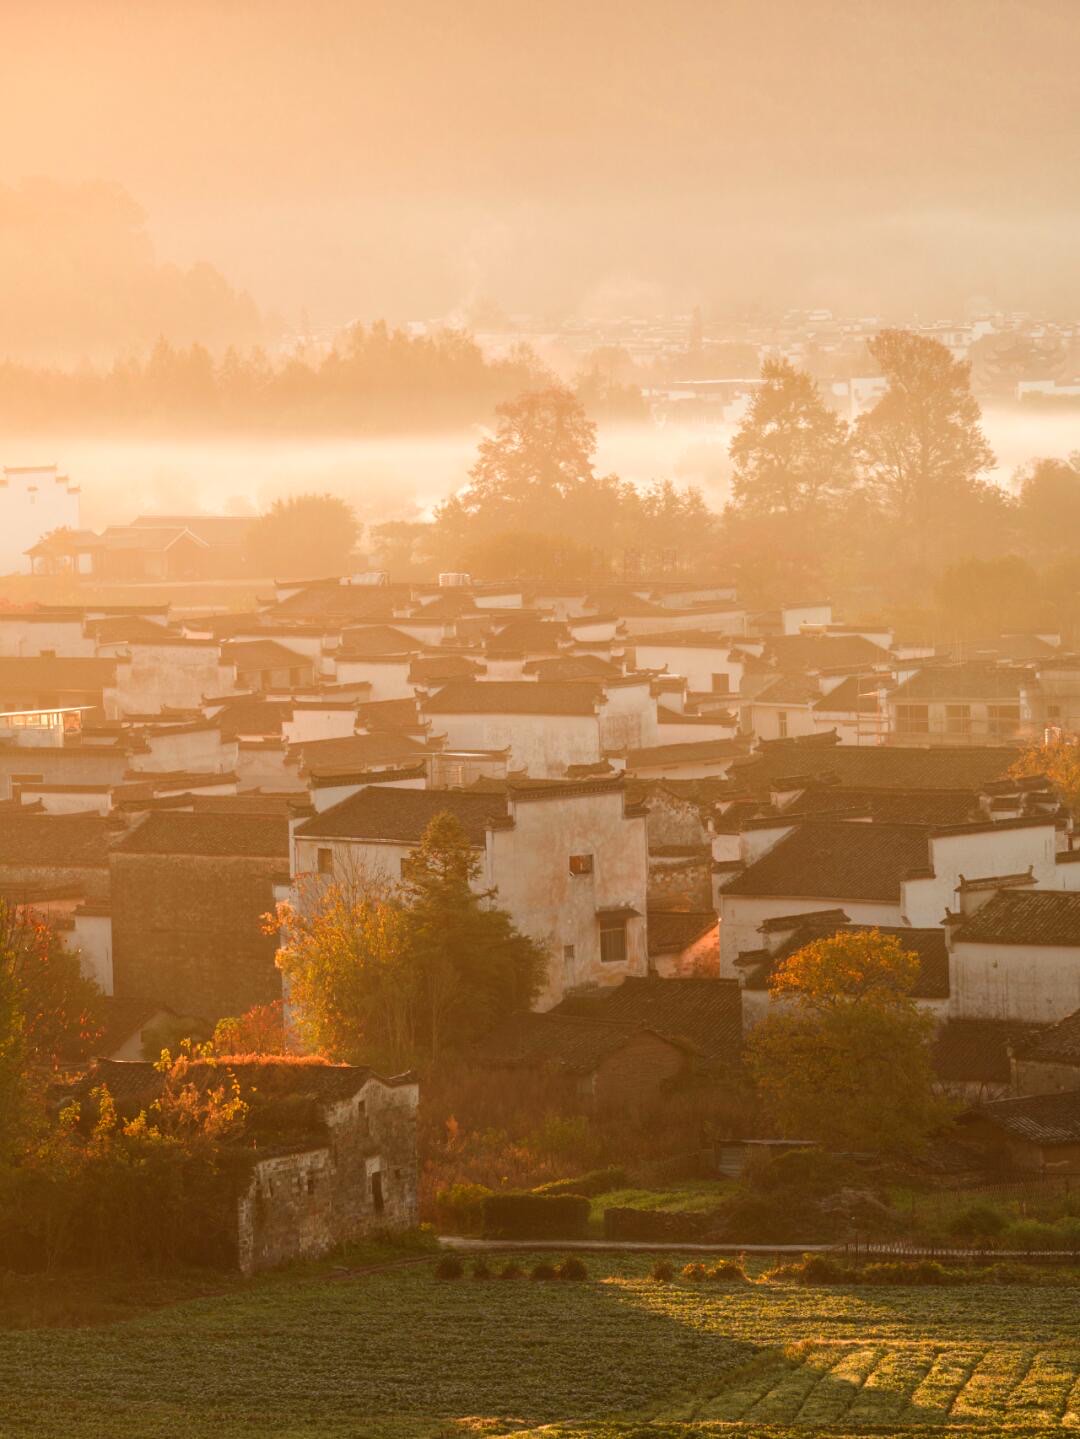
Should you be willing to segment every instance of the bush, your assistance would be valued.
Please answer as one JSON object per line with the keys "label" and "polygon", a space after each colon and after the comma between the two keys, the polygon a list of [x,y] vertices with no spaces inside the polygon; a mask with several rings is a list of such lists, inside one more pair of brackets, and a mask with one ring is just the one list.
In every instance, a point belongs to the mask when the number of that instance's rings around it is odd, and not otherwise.
{"label": "bush", "polygon": [[475,1280],[487,1280],[491,1278],[491,1271],[483,1258],[479,1258],[473,1261],[471,1268],[471,1277]]}
{"label": "bush", "polygon": [[462,1262],[457,1256],[447,1254],[440,1258],[435,1267],[435,1277],[441,1280],[456,1280],[462,1278],[464,1271],[464,1266]]}
{"label": "bush", "polygon": [[628,1187],[629,1177],[623,1168],[606,1168],[585,1173],[577,1178],[554,1181],[536,1187],[532,1192],[536,1194],[552,1196],[557,1195],[579,1195],[593,1197]]}
{"label": "bush", "polygon": [[1062,1235],[1054,1225],[1034,1220],[1021,1220],[1008,1226],[1002,1237],[1003,1248],[1027,1251],[1053,1250],[1072,1246],[1063,1242]]}
{"label": "bush", "polygon": [[511,1192],[488,1195],[483,1202],[483,1232],[486,1238],[581,1238],[585,1236],[590,1207],[588,1198],[580,1195],[550,1195]]}
{"label": "bush", "polygon": [[456,1232],[467,1233],[477,1232],[481,1228],[484,1202],[493,1191],[484,1185],[460,1182],[437,1191],[436,1201],[441,1221],[450,1229]]}
{"label": "bush", "polygon": [[499,1280],[518,1280],[524,1277],[524,1272],[520,1266],[514,1261],[509,1261],[503,1266],[498,1275]]}
{"label": "bush", "polygon": [[588,1269],[582,1260],[575,1256],[566,1256],[557,1268],[556,1275],[558,1279],[580,1281],[588,1278]]}
{"label": "bush", "polygon": [[734,1195],[722,1210],[724,1235],[735,1243],[765,1243],[819,1239],[825,1223],[815,1206],[799,1195],[761,1194],[750,1192]]}
{"label": "bush", "polygon": [[554,1280],[557,1277],[556,1270],[548,1261],[540,1261],[534,1265],[530,1272],[529,1279],[536,1281]]}
{"label": "bush", "polygon": [[1006,1226],[1007,1220],[1000,1210],[987,1203],[976,1203],[961,1211],[954,1216],[948,1227],[949,1233],[956,1237],[971,1240],[989,1240],[999,1235]]}
{"label": "bush", "polygon": [[726,1284],[742,1284],[751,1282],[746,1272],[744,1255],[733,1259],[721,1259],[708,1271],[706,1277],[711,1281]]}
{"label": "bush", "polygon": [[769,1278],[807,1284],[831,1284],[852,1283],[856,1281],[856,1272],[830,1255],[817,1253],[803,1255],[799,1261],[782,1265],[772,1271]]}
{"label": "bush", "polygon": [[674,1266],[671,1261],[661,1259],[654,1263],[650,1272],[650,1277],[657,1282],[667,1283],[673,1280],[675,1272]]}
{"label": "bush", "polygon": [[604,1232],[605,1238],[650,1243],[693,1243],[706,1242],[715,1237],[719,1230],[719,1211],[684,1211],[652,1210],[612,1206],[604,1211]]}
{"label": "bush", "polygon": [[685,1280],[691,1282],[703,1282],[707,1277],[707,1271],[704,1265],[698,1262],[690,1262],[685,1265],[681,1271],[681,1277]]}
{"label": "bush", "polygon": [[743,1180],[744,1186],[763,1193],[773,1193],[780,1190],[793,1190],[804,1196],[822,1196],[856,1183],[859,1171],[849,1162],[820,1148],[807,1147],[791,1149],[769,1157],[753,1158],[747,1166]]}

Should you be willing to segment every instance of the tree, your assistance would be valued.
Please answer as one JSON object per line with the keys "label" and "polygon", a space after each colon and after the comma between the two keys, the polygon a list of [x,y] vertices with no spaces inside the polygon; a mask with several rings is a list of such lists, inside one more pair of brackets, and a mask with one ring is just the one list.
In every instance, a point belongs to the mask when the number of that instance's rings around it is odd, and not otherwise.
{"label": "tree", "polygon": [[1021,630],[1037,625],[1045,610],[1037,574],[1026,561],[1013,554],[990,559],[968,559],[946,569],[936,583],[935,591],[942,622],[948,627],[947,631],[957,636],[991,638],[1003,632]]}
{"label": "tree", "polygon": [[1080,742],[1073,736],[1033,745],[1024,750],[1007,772],[1012,778],[1045,777],[1074,814],[1080,813]]}
{"label": "tree", "polygon": [[919,1011],[910,996],[919,972],[919,958],[893,938],[874,929],[815,941],[780,964],[769,982],[774,1008],[750,1037],[750,1068],[766,1107],[785,1135],[818,1140],[832,1148],[907,1154],[921,1150],[929,1134],[947,1118],[948,1108],[935,1094],[929,1051],[933,1020]]}
{"label": "tree", "polygon": [[1045,458],[1037,460],[1019,473],[1019,517],[1024,530],[1038,552],[1055,551],[1073,547],[1080,522],[1080,452],[1073,452],[1067,460]]}
{"label": "tree", "polygon": [[281,941],[275,961],[285,977],[290,1008],[302,1040],[311,1051],[351,1063],[368,1063],[395,1071],[409,1066],[415,1057],[419,979],[411,959],[405,913],[389,885],[376,877],[355,873],[321,886],[315,881],[301,893],[299,904],[279,903],[275,915],[267,917],[267,929],[280,931]]}
{"label": "tree", "polygon": [[496,407],[498,422],[495,433],[482,441],[466,489],[448,500],[436,510],[436,524],[452,544],[464,545],[484,535],[528,531],[556,534],[564,529],[576,502],[588,496],[597,483],[593,468],[597,432],[580,402],[566,389],[558,386],[531,392]]}
{"label": "tree", "polygon": [[762,368],[762,384],[754,393],[750,406],[729,448],[733,464],[732,505],[740,514],[816,518],[846,493],[853,482],[846,424],[825,405],[812,378],[784,360],[767,360]]}
{"label": "tree", "polygon": [[283,1001],[279,999],[267,1004],[254,1006],[240,1016],[220,1019],[214,1027],[213,1046],[216,1055],[282,1055],[290,1052],[285,1027]]}
{"label": "tree", "polygon": [[250,530],[249,555],[257,573],[264,576],[315,576],[338,575],[349,571],[353,551],[359,538],[360,528],[352,508],[344,501],[331,495],[310,493],[276,501]]}
{"label": "tree", "polygon": [[530,1005],[543,984],[547,956],[535,942],[519,933],[506,912],[491,905],[495,892],[475,889],[481,864],[459,821],[448,812],[432,818],[415,852],[403,864],[402,896],[407,909],[410,953],[419,981],[418,1035],[431,1057],[437,1059],[444,1047],[472,1039],[492,1027],[499,1018]]}
{"label": "tree", "polygon": [[53,1070],[62,1064],[86,1059],[101,1031],[99,1006],[101,995],[96,983],[82,975],[78,956],[68,951],[45,918],[24,906],[14,906],[0,899],[0,964],[11,976],[22,1012],[21,1032],[25,1063],[41,1070]]}
{"label": "tree", "polygon": [[860,417],[854,428],[853,450],[864,480],[883,511],[905,537],[911,557],[923,565],[940,554],[954,553],[958,535],[962,538],[965,512],[984,486],[981,477],[994,465],[994,457],[980,427],[980,409],[970,389],[970,366],[954,359],[947,348],[935,340],[898,330],[884,330],[867,344],[888,385],[875,407]]}

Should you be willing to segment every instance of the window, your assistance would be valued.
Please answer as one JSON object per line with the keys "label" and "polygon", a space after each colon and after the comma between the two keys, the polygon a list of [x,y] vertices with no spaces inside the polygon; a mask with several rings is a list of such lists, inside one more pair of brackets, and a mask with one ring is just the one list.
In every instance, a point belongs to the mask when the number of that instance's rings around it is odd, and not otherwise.
{"label": "window", "polygon": [[333,852],[331,848],[321,847],[317,849],[317,870],[319,874],[331,874],[333,871]]}
{"label": "window", "polygon": [[1020,716],[1019,705],[988,705],[988,725],[990,734],[996,736],[1009,736],[1015,734],[1020,725]]}
{"label": "window", "polygon": [[381,1214],[384,1209],[384,1201],[381,1171],[374,1171],[370,1177],[370,1183],[372,1204],[376,1214]]}
{"label": "window", "polygon": [[314,1170],[308,1170],[306,1177],[306,1191],[308,1195],[313,1195],[316,1187],[316,1178]]}
{"label": "window", "polygon": [[600,958],[602,963],[614,963],[625,962],[627,958],[627,918],[621,916],[604,916],[600,918]]}
{"label": "window", "polygon": [[726,673],[713,673],[711,677],[711,689],[714,694],[730,694],[730,676]]}
{"label": "window", "polygon": [[970,733],[970,706],[965,704],[946,705],[946,733],[954,735],[965,735]]}
{"label": "window", "polygon": [[897,732],[903,734],[929,734],[929,715],[928,706],[915,704],[897,704],[896,709],[896,722]]}
{"label": "window", "polygon": [[568,966],[572,965],[575,959],[575,946],[572,944],[563,945],[563,953],[564,963]]}
{"label": "window", "polygon": [[777,714],[777,722],[778,736],[782,739],[788,737],[788,713],[780,710]]}
{"label": "window", "polygon": [[585,875],[593,873],[593,854],[575,854],[570,856],[569,863],[569,868],[571,875]]}

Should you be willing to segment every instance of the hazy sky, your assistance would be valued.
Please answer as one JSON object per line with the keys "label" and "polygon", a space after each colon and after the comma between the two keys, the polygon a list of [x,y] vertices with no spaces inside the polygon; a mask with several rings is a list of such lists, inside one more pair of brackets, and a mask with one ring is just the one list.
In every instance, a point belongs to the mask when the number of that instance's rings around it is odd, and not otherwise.
{"label": "hazy sky", "polygon": [[954,308],[981,294],[1000,305],[1079,310],[1080,168],[1080,2],[1066,0],[572,0],[0,0],[0,183],[32,176],[119,181],[146,211],[159,257],[184,263],[206,258],[263,306],[321,321],[442,314],[483,294],[514,310],[681,308],[693,303],[821,303],[892,314]]}

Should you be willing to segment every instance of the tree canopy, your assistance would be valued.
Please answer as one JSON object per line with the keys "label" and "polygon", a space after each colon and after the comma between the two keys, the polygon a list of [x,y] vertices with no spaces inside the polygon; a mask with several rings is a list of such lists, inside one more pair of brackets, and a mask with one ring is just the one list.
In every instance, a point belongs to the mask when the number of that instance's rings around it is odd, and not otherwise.
{"label": "tree canopy", "polygon": [[935,1093],[929,1050],[934,1021],[918,1009],[910,996],[918,975],[918,958],[897,940],[874,929],[817,940],[779,964],[769,983],[774,1006],[749,1038],[750,1069],[767,1110],[786,1136],[819,1141],[831,1148],[902,1154],[916,1153],[948,1115],[948,1107]]}
{"label": "tree canopy", "polygon": [[332,495],[311,493],[279,500],[253,525],[248,541],[251,560],[259,575],[274,577],[296,576],[315,577],[340,574],[347,571],[360,533],[360,527],[352,508],[344,501]]}

